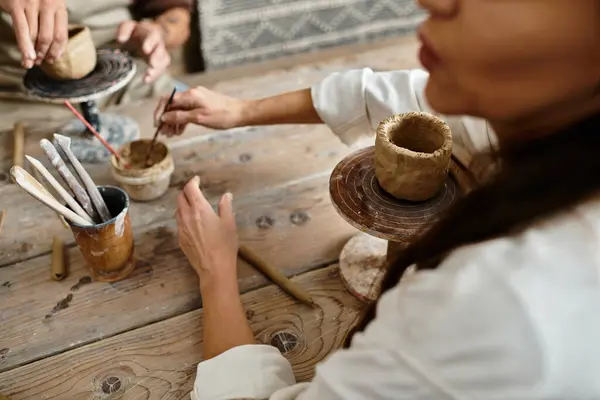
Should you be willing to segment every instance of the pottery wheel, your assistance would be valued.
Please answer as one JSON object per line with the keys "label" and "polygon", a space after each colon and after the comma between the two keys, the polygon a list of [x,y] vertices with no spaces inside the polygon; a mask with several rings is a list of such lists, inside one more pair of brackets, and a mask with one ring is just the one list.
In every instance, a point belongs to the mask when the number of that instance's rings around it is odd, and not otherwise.
{"label": "pottery wheel", "polygon": [[385,272],[387,248],[388,245],[386,240],[368,235],[369,234],[361,233],[351,238],[344,246],[339,259],[340,277],[347,290],[356,297],[362,301],[368,303],[377,299]]}
{"label": "pottery wheel", "polygon": [[[35,67],[29,70],[25,76],[23,84],[28,96],[41,101],[56,103],[62,103],[66,100],[72,103],[80,103],[83,108],[83,115],[88,121],[97,128],[102,136],[113,148],[117,149],[125,143],[135,140],[139,138],[139,128],[137,122],[132,118],[115,114],[103,114],[98,111],[94,101],[112,94],[126,86],[132,79],[136,72],[136,67],[131,57],[126,53],[116,50],[97,50],[97,64],[94,70],[84,78],[77,80],[58,81],[47,77],[39,67]],[[103,162],[112,155],[87,129],[82,122],[75,118],[57,131],[71,138],[71,148],[77,159],[85,163],[98,163]]]}
{"label": "pottery wheel", "polygon": [[67,99],[72,103],[80,103],[105,97],[121,89],[129,83],[136,73],[136,67],[129,54],[116,50],[97,50],[97,64],[94,70],[84,78],[77,80],[54,80],[45,75],[41,69],[36,66],[27,71],[23,82],[24,88],[28,95],[39,100],[49,102],[62,102]]}
{"label": "pottery wheel", "polygon": [[360,150],[348,156],[339,163],[332,172],[330,179],[330,194],[332,202],[338,213],[349,223],[361,231],[380,238],[400,242],[405,241],[426,225],[436,220],[441,212],[447,209],[459,195],[459,189],[454,179],[449,175],[444,186],[436,196],[426,202],[410,202],[397,199],[385,192],[380,186],[375,175],[374,160],[374,153],[375,147],[371,146]]}

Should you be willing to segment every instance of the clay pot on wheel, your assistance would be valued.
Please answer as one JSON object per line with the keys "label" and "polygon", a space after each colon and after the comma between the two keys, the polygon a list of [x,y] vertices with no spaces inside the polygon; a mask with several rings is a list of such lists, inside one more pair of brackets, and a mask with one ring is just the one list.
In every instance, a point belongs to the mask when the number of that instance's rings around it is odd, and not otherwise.
{"label": "clay pot on wheel", "polygon": [[432,114],[421,112],[410,112],[405,114],[395,115],[381,122],[377,130],[375,146],[375,175],[381,187],[391,195],[399,199],[411,201],[425,201],[435,196],[444,185],[448,172],[452,150],[452,139],[450,129],[446,123]]}
{"label": "clay pot on wheel", "polygon": [[73,80],[80,79],[84,77],[94,70],[97,62],[97,55],[95,46],[89,28],[82,25],[70,25],[68,31],[69,38],[68,43],[61,57],[52,64],[44,62],[39,66],[45,74],[51,78],[57,80]]}

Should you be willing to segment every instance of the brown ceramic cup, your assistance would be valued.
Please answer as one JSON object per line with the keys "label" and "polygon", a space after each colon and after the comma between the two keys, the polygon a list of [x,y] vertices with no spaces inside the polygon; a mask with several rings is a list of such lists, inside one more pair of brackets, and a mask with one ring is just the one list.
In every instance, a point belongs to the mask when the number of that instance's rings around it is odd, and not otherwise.
{"label": "brown ceramic cup", "polygon": [[126,278],[133,270],[135,266],[134,253],[134,241],[129,212],[129,198],[125,191],[119,188],[111,186],[98,186],[99,191],[103,198],[113,218],[106,222],[91,226],[80,226],[69,221],[69,225],[72,231],[78,247],[91,270],[95,280],[105,282],[115,282]]}
{"label": "brown ceramic cup", "polygon": [[426,201],[435,196],[444,185],[448,172],[452,150],[452,139],[450,129],[446,123],[434,115],[423,112],[411,112],[392,116],[380,123],[377,130],[375,145],[375,175],[382,189],[398,199],[412,201]]}
{"label": "brown ceramic cup", "polygon": [[89,28],[82,25],[70,25],[68,29],[69,40],[63,53],[55,62],[51,64],[44,62],[39,66],[45,74],[51,78],[57,80],[71,80],[80,79],[84,77],[94,70],[97,62],[97,55],[95,46]]}

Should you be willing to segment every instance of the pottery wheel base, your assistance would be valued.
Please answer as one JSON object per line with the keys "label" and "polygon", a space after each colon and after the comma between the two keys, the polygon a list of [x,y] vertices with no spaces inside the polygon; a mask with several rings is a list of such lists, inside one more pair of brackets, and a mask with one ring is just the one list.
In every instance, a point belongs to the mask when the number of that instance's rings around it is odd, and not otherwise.
{"label": "pottery wheel base", "polygon": [[379,294],[379,289],[385,273],[386,259],[388,244],[387,240],[361,233],[351,238],[344,247],[340,255],[340,259],[339,263],[341,280],[350,293],[362,301],[368,303],[376,300]]}
{"label": "pottery wheel base", "polygon": [[[88,131],[81,121],[75,119],[59,129],[60,134],[71,137],[71,148],[77,159],[84,163],[101,163],[107,160],[111,154],[96,137]],[[107,142],[117,151],[125,143],[133,141],[139,138],[140,135],[138,123],[132,118],[115,114],[99,114],[101,130],[100,133]]]}
{"label": "pottery wheel base", "polygon": [[101,282],[112,283],[123,280],[129,276],[133,271],[135,269],[136,265],[135,257],[132,257],[122,269],[117,271],[111,272],[102,272],[92,269],[91,270],[92,278],[96,281]]}

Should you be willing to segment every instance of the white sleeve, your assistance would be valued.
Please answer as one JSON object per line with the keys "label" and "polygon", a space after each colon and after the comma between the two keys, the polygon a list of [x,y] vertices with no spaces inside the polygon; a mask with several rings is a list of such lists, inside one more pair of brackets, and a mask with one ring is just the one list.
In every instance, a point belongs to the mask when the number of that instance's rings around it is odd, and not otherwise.
{"label": "white sleeve", "polygon": [[306,384],[295,385],[295,378],[290,363],[281,354],[277,348],[267,345],[245,345],[233,348],[211,359],[202,362],[198,365],[196,378],[191,396],[191,400],[227,400],[247,398],[252,399],[268,399],[275,393],[279,392],[277,400],[295,399],[298,394]]}
{"label": "white sleeve", "polygon": [[470,165],[472,157],[476,152],[496,146],[496,138],[485,120],[477,118],[461,116],[445,116],[434,113],[423,94],[429,76],[427,72],[419,69],[378,72],[365,68],[330,75],[311,89],[314,107],[321,118],[345,144],[351,145],[368,135],[372,135],[381,121],[392,115],[414,111],[423,111],[435,114],[447,122],[453,132],[453,153],[466,168]]}
{"label": "white sleeve", "polygon": [[499,271],[506,269],[501,260],[518,259],[521,255],[504,253],[507,241],[502,241],[497,245],[483,246],[467,251],[456,251],[437,270],[416,272],[407,276],[394,288],[383,295],[378,303],[376,317],[363,332],[356,335],[349,349],[336,351],[317,367],[313,382],[296,386],[290,365],[275,347],[254,345],[236,348],[199,365],[193,400],[248,398],[278,400],[341,400],[345,399],[404,400],[508,399],[524,387],[534,387],[544,373],[539,341],[528,314],[511,285]]}

